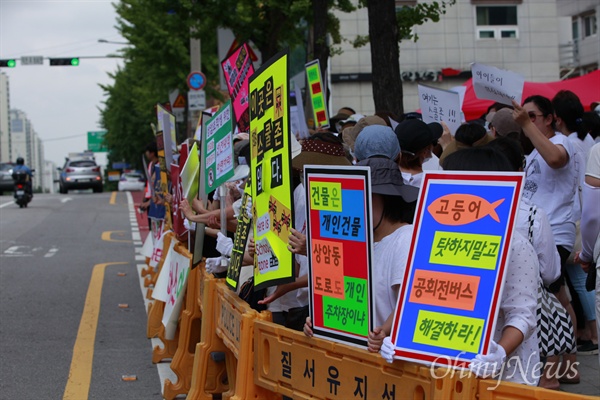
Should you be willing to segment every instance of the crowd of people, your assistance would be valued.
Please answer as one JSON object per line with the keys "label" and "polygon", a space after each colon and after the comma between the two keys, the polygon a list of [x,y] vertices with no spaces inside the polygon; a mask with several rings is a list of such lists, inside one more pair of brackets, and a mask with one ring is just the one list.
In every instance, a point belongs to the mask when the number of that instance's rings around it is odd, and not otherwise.
{"label": "crowd of people", "polygon": [[[254,298],[252,305],[259,309],[268,308],[273,314],[273,322],[313,335],[308,306],[308,262],[306,244],[306,204],[303,173],[304,165],[370,166],[371,170],[372,209],[374,246],[372,258],[374,298],[376,303],[375,327],[368,335],[368,352],[378,352],[391,363],[394,352],[390,337],[393,314],[400,291],[409,254],[418,193],[425,171],[523,171],[526,177],[513,235],[495,333],[487,354],[478,354],[471,363],[470,370],[480,377],[498,376],[509,381],[555,389],[562,383],[579,384],[577,354],[597,354],[600,311],[600,279],[595,279],[600,250],[600,105],[592,104],[590,112],[586,112],[578,97],[570,91],[560,91],[551,99],[535,95],[511,106],[495,103],[480,119],[464,122],[453,134],[443,122],[426,124],[417,112],[398,116],[386,110],[363,116],[350,107],[343,107],[330,120],[330,128],[313,130],[309,138],[299,141],[292,134],[291,141],[293,196],[296,225],[291,230],[288,249],[294,256],[296,278],[294,282],[274,287]],[[181,202],[180,209],[190,223],[205,223],[207,235],[215,238],[213,253],[206,260],[207,271],[217,274],[226,274],[227,259],[231,254],[237,216],[242,211],[252,214],[252,209],[241,204],[246,178],[229,183],[226,199],[215,196],[206,204],[200,200]],[[572,327],[576,345],[561,354],[544,354],[545,342],[536,318],[541,288],[559,300]],[[251,165],[250,146],[247,134],[234,137],[235,160],[241,164]],[[252,274],[255,247],[251,232],[244,259],[240,283]],[[221,221],[220,204],[225,201],[227,221]],[[228,228],[227,237],[218,231],[223,223]]]}

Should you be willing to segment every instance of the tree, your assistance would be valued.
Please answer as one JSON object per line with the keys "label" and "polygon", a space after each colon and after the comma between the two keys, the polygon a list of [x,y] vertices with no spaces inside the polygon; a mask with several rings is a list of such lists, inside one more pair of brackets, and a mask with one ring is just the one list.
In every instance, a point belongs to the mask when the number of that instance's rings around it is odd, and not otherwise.
{"label": "tree", "polygon": [[[395,0],[361,0],[361,5],[368,7],[369,34],[371,49],[372,81],[375,110],[380,111],[390,111],[400,114],[404,114],[402,84],[399,65],[400,56],[399,43],[404,39],[418,40],[418,36],[411,33],[413,25],[421,25],[429,20],[439,22],[440,15],[445,14],[447,6],[454,4],[456,0],[427,3],[419,3],[410,7],[403,7],[396,12]],[[359,36],[355,42],[355,46],[360,46],[366,43],[365,38]]]}

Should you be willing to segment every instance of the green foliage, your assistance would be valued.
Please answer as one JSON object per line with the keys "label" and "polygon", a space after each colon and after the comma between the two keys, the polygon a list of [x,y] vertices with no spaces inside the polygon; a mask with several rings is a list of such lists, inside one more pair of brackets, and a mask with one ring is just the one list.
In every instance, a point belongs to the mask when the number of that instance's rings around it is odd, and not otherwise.
{"label": "green foliage", "polygon": [[430,20],[433,22],[439,22],[440,16],[446,13],[446,8],[451,5],[455,4],[456,0],[450,0],[448,1],[435,1],[431,3],[418,3],[413,7],[405,6],[397,10],[396,15],[398,23],[399,33],[399,41],[405,39],[412,40],[415,42],[418,40],[418,36],[412,32],[412,27],[415,25],[422,25]]}
{"label": "green foliage", "polygon": [[[440,16],[446,13],[446,8],[456,3],[456,0],[449,0],[445,1],[434,1],[430,3],[423,3],[419,2],[413,6],[404,6],[396,9],[396,16],[398,27],[398,41],[407,40],[413,40],[415,43],[418,39],[418,35],[413,33],[412,28],[416,25],[422,25],[430,20],[433,22],[439,22]],[[352,42],[354,48],[361,47],[369,43],[369,35],[358,35]],[[359,7],[368,7],[368,0],[359,0]]]}

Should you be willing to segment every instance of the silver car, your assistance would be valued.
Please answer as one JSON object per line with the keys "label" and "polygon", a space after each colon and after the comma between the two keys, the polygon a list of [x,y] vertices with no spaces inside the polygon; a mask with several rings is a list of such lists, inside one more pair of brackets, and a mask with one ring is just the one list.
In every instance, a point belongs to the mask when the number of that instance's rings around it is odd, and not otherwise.
{"label": "silver car", "polygon": [[15,165],[12,163],[0,163],[0,196],[6,191],[12,192],[14,189],[14,184],[12,176],[12,169]]}
{"label": "silver car", "polygon": [[63,168],[59,168],[60,172],[59,185],[59,191],[64,194],[71,190],[93,189],[94,192],[103,192],[103,183],[101,169],[93,159],[75,159],[73,160],[67,160]]}

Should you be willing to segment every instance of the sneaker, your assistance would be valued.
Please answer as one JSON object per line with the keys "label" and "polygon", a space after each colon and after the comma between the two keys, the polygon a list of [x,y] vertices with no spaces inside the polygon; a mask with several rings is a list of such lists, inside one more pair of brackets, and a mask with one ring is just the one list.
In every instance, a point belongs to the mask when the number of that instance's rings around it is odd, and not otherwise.
{"label": "sneaker", "polygon": [[577,346],[577,353],[580,355],[591,355],[598,354],[598,344],[594,344],[591,340],[583,340],[579,346]]}

